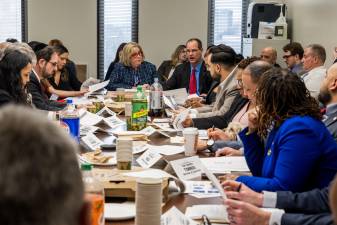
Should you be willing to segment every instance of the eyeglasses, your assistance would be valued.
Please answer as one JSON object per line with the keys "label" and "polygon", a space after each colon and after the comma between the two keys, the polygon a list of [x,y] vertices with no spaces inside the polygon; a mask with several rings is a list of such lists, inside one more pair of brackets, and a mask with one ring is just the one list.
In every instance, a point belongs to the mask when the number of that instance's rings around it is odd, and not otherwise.
{"label": "eyeglasses", "polygon": [[57,62],[52,62],[48,61],[48,63],[52,64],[53,67],[56,67],[57,66]]}
{"label": "eyeglasses", "polygon": [[131,57],[133,57],[142,56],[142,52],[138,51],[140,52],[136,52],[132,54],[131,53]]}

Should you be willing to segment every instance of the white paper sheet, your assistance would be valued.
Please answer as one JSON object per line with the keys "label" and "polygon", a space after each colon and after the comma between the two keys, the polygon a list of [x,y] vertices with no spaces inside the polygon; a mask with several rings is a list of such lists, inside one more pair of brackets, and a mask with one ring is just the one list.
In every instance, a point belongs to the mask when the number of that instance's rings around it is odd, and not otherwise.
{"label": "white paper sheet", "polygon": [[192,220],[187,217],[180,211],[174,206],[171,208],[165,213],[161,216],[161,225],[196,225],[199,224]]}
{"label": "white paper sheet", "polygon": [[152,123],[169,123],[171,121],[170,118],[157,118],[153,119]]}
{"label": "white paper sheet", "polygon": [[198,156],[192,156],[194,157],[189,157],[176,160],[170,162],[171,165],[173,169],[179,178],[179,179],[184,181],[187,180],[197,179],[201,179],[202,169],[203,169],[199,159]]}
{"label": "white paper sheet", "polygon": [[89,89],[89,92],[86,93],[85,96],[88,96],[94,92],[99,90],[107,86],[110,81],[111,80],[108,80],[97,84],[91,85],[90,85],[88,89]]}
{"label": "white paper sheet", "polygon": [[184,144],[184,139],[185,141],[184,137],[179,136],[175,136],[170,138],[170,143],[175,144]]}
{"label": "white paper sheet", "polygon": [[179,88],[181,89],[177,89],[165,91],[164,90],[163,95],[167,97],[169,96],[173,97],[176,103],[180,105],[183,105],[188,97],[188,95],[186,89],[187,88]]}
{"label": "white paper sheet", "polygon": [[81,138],[84,143],[92,150],[94,151],[95,150],[99,148],[100,148],[100,146],[104,143],[99,139],[94,135],[95,134],[90,133],[89,134]]}
{"label": "white paper sheet", "polygon": [[93,103],[86,97],[84,96],[80,97],[69,97],[65,99],[69,99],[73,101],[73,104],[78,105],[85,105]]}
{"label": "white paper sheet", "polygon": [[172,126],[173,124],[173,127],[177,130],[183,130],[184,128],[182,124],[186,119],[189,114],[190,109],[187,109],[183,111],[176,116],[174,120]]}
{"label": "white paper sheet", "polygon": [[108,117],[103,119],[106,124],[110,127],[112,128],[116,128],[117,127],[125,124],[126,123],[115,116],[110,116],[112,117]]}
{"label": "white paper sheet", "polygon": [[[103,107],[99,112],[95,113],[100,116],[105,117],[116,116],[116,113],[111,110],[105,106],[106,107]],[[109,116],[104,116],[104,115],[108,115]]]}
{"label": "white paper sheet", "polygon": [[152,166],[162,158],[162,157],[158,152],[150,150],[147,150],[136,160],[139,165],[143,168],[150,168]]}
{"label": "white paper sheet", "polygon": [[207,215],[207,217],[211,220],[221,221],[226,222],[228,221],[227,210],[225,205],[213,204],[205,205],[207,204],[203,205],[193,205],[192,207],[188,207],[185,214],[188,218],[195,219],[201,219],[202,217],[202,215]]}
{"label": "white paper sheet", "polygon": [[249,170],[248,166],[244,157],[229,157],[225,156],[227,157],[214,157],[204,158],[200,159],[201,161],[207,169],[213,173],[223,173],[233,171],[244,172],[248,172]]}
{"label": "white paper sheet", "polygon": [[103,121],[104,118],[90,112],[86,111],[83,116],[81,116],[80,120],[80,124],[84,126],[92,126],[96,125],[102,121]]}
{"label": "white paper sheet", "polygon": [[91,133],[93,133],[100,129],[99,127],[95,126],[80,126],[80,136],[85,136]]}
{"label": "white paper sheet", "polygon": [[185,186],[185,190],[184,193],[193,194],[195,194],[199,198],[203,197],[202,198],[216,197],[220,196],[220,194],[218,190],[213,186],[211,181],[190,181],[184,180],[183,182]]}
{"label": "white paper sheet", "polygon": [[155,146],[156,145],[151,145],[149,144],[148,146],[149,150],[157,152],[163,155],[173,155],[178,154],[184,152],[184,146],[165,145]]}
{"label": "white paper sheet", "polygon": [[158,169],[148,169],[146,170],[134,172],[128,172],[122,174],[130,177],[145,178],[173,178],[175,177],[162,170]]}

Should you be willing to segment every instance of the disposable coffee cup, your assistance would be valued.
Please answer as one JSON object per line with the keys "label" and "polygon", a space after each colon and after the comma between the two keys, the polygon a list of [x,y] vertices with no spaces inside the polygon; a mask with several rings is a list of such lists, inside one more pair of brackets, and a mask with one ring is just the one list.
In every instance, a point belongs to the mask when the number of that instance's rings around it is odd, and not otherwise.
{"label": "disposable coffee cup", "polygon": [[185,152],[185,156],[192,156],[196,155],[197,151],[198,133],[198,129],[196,128],[185,128],[183,131],[183,135],[185,140],[184,143]]}

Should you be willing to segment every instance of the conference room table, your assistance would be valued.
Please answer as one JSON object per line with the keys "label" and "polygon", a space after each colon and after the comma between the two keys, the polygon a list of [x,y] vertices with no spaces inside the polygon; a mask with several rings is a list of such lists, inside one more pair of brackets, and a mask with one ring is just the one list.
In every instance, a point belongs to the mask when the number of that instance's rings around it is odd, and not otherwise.
{"label": "conference room table", "polygon": [[[196,198],[187,194],[176,192],[169,195],[168,199],[162,208],[162,213],[164,213],[172,207],[174,206],[184,213],[187,207],[199,204],[222,204],[223,202],[222,197],[202,198]],[[167,166],[169,161],[185,157],[183,153],[169,156],[162,156],[164,157],[151,168],[163,169]],[[163,136],[157,133],[149,137],[149,144],[156,145],[165,145],[169,144],[172,145],[169,138]],[[110,144],[116,138],[113,136],[103,132],[100,132],[95,135],[106,144]],[[129,220],[117,221],[106,221],[105,224],[108,225],[130,225],[135,224],[134,218]],[[122,131],[126,130],[126,126],[122,125],[113,129],[103,124],[101,127],[102,128],[109,131]],[[198,154],[200,158],[201,157],[208,157],[212,154],[207,152],[203,152]],[[142,153],[134,155],[133,164],[137,166],[136,160]],[[115,202],[113,197],[107,197],[105,202]],[[171,136],[177,136],[174,132]],[[120,198],[116,198],[118,203],[119,200],[120,202]],[[119,119],[124,119],[122,115]],[[174,145],[179,145],[178,143]]]}

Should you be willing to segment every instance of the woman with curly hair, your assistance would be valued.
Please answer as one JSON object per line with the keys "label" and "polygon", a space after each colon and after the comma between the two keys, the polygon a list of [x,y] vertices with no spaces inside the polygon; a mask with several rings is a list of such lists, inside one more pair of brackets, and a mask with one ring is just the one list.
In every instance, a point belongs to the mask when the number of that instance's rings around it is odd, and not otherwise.
{"label": "woman with curly hair", "polygon": [[27,105],[29,104],[26,89],[26,85],[29,80],[29,75],[32,69],[32,62],[30,57],[26,54],[19,50],[14,50],[9,48],[4,50],[0,57],[0,106],[9,103],[23,104]]}
{"label": "woman with curly hair", "polygon": [[[303,81],[297,76],[286,70],[273,68],[265,73],[259,82],[255,93],[257,112],[249,115],[249,126],[239,134],[244,146],[244,154],[248,165],[253,176],[239,176],[236,180],[245,184],[256,191],[261,191],[265,190],[270,191],[287,190],[297,192],[301,192],[313,189],[326,187],[333,179],[337,171],[337,145],[327,129],[321,121],[321,116],[317,102],[310,94]],[[243,75],[243,89],[249,80]]]}

